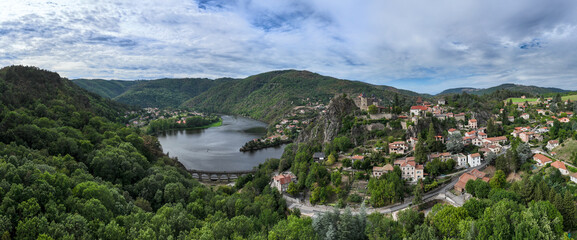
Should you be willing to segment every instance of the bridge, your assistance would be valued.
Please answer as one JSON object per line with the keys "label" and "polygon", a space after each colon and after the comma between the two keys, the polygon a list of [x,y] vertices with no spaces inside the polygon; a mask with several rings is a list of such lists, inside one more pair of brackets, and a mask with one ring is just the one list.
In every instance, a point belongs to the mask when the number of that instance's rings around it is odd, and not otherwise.
{"label": "bridge", "polygon": [[190,170],[186,170],[192,175],[192,177],[200,181],[206,181],[210,180],[213,181],[218,181],[220,180],[225,181],[229,181],[234,180],[242,176],[256,172],[256,170],[231,171],[210,171],[200,170],[188,169]]}

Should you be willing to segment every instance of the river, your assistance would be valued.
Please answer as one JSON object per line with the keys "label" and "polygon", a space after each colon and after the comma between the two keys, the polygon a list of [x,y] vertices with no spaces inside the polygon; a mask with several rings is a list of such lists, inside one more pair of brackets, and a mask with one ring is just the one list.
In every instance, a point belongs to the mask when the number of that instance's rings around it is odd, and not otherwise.
{"label": "river", "polygon": [[252,152],[240,152],[239,150],[247,141],[264,136],[266,133],[266,124],[258,121],[242,117],[222,115],[223,122],[222,126],[205,129],[185,130],[179,130],[169,131],[158,135],[158,139],[162,146],[164,152],[169,154],[170,157],[177,157],[179,161],[188,169],[211,171],[229,171],[250,170],[254,167],[263,162],[269,158],[280,158],[284,150],[284,146],[280,146],[275,148],[268,148]]}

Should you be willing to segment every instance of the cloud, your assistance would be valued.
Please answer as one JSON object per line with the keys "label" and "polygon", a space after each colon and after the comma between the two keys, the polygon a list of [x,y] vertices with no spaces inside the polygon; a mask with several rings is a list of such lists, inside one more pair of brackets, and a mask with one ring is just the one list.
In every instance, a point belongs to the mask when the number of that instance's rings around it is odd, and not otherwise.
{"label": "cloud", "polygon": [[0,16],[0,65],[22,64],[33,65],[55,71],[70,78],[150,79],[165,77],[244,77],[262,72],[280,69],[302,69],[340,78],[365,81],[373,84],[390,85],[420,92],[435,93],[451,87],[488,87],[507,82],[574,89],[574,82],[577,75],[577,50],[573,47],[577,39],[577,2],[566,0],[527,0],[507,2],[492,0],[478,2],[441,0],[432,2],[423,0],[391,1],[369,0],[361,4],[357,1],[300,0],[290,1],[262,0],[171,0],[115,1],[111,0],[85,1],[62,0],[54,1],[22,0],[5,0],[0,3],[0,9],[11,9]]}

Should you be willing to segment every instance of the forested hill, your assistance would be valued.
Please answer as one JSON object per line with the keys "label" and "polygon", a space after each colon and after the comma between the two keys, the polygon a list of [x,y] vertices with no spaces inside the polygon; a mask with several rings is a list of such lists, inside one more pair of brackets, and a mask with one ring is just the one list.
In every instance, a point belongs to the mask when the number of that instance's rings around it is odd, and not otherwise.
{"label": "forested hill", "polygon": [[137,84],[142,82],[140,81],[134,81],[114,80],[92,79],[74,79],[73,82],[79,86],[89,91],[97,94],[104,97],[112,99],[120,95],[125,92],[131,87]]}
{"label": "forested hill", "polygon": [[240,178],[235,187],[221,186],[214,189],[201,185],[173,159],[163,154],[156,138],[143,134],[138,128],[131,128],[103,117],[101,109],[111,109],[107,114],[115,115],[116,105],[82,89],[54,73],[32,67],[14,66],[0,69],[0,235],[2,239],[265,239],[272,234],[279,236],[293,235],[292,239],[303,239],[295,236],[314,236],[311,219],[287,218],[287,204],[277,191],[270,188],[269,183],[270,174],[278,168],[278,160],[262,164],[255,174]]}
{"label": "forested hill", "polygon": [[327,104],[335,95],[346,94],[353,96],[363,93],[369,96],[373,95],[384,100],[385,103],[391,103],[396,95],[401,105],[408,105],[416,99],[419,94],[410,91],[402,90],[387,86],[378,86],[356,81],[343,80],[325,76],[306,71],[286,70],[263,73],[240,80],[231,81],[225,85],[214,87],[186,102],[181,106],[198,108],[204,111],[243,115],[269,122],[296,106],[303,105],[310,103],[314,104],[318,103]]}
{"label": "forested hill", "polygon": [[80,86],[88,90],[122,103],[142,107],[158,107],[162,108],[169,107],[177,107],[189,99],[196,96],[205,91],[211,88],[230,81],[232,79],[219,79],[215,80],[199,78],[167,79],[162,79],[142,81],[96,80],[77,79],[73,81]]}
{"label": "forested hill", "polygon": [[508,90],[514,92],[524,93],[531,94],[535,94],[558,93],[567,92],[569,91],[557,88],[550,88],[534,86],[530,86],[507,83],[506,84],[502,84],[498,86],[493,87],[484,89],[476,88],[459,88],[447,89],[437,95],[455,94],[459,94],[465,92],[476,95],[482,95],[491,94],[497,91],[502,90]]}
{"label": "forested hill", "polygon": [[29,109],[59,106],[69,111],[77,110],[83,112],[91,112],[112,119],[116,117],[118,113],[129,109],[125,106],[117,103],[85,90],[79,87],[68,80],[60,77],[57,73],[51,72],[33,67],[15,66],[0,68],[0,102],[8,110],[12,110],[23,107]]}

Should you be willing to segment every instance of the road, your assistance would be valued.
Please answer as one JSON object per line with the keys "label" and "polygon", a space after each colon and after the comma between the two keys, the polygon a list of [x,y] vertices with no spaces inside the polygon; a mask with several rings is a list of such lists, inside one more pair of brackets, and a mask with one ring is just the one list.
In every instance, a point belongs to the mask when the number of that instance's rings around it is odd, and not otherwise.
{"label": "road", "polygon": [[[332,206],[314,205],[316,206],[300,203],[288,198],[286,203],[289,203],[289,208],[292,209],[297,208],[301,210],[301,214],[313,217],[320,213],[334,210]],[[385,207],[379,208],[373,208],[367,207],[366,210],[367,214],[375,212],[384,213],[382,214],[394,213],[409,207],[412,201],[412,196],[400,204],[396,204]],[[432,191],[423,195],[423,202],[427,202],[432,200],[452,189],[458,181],[459,177],[453,177],[453,179],[447,184],[441,188]],[[488,163],[484,162],[484,163],[478,166],[473,168],[469,168],[447,176],[456,176],[467,171],[475,169],[482,169],[486,167]],[[351,209],[352,214],[359,213],[359,209]]]}

